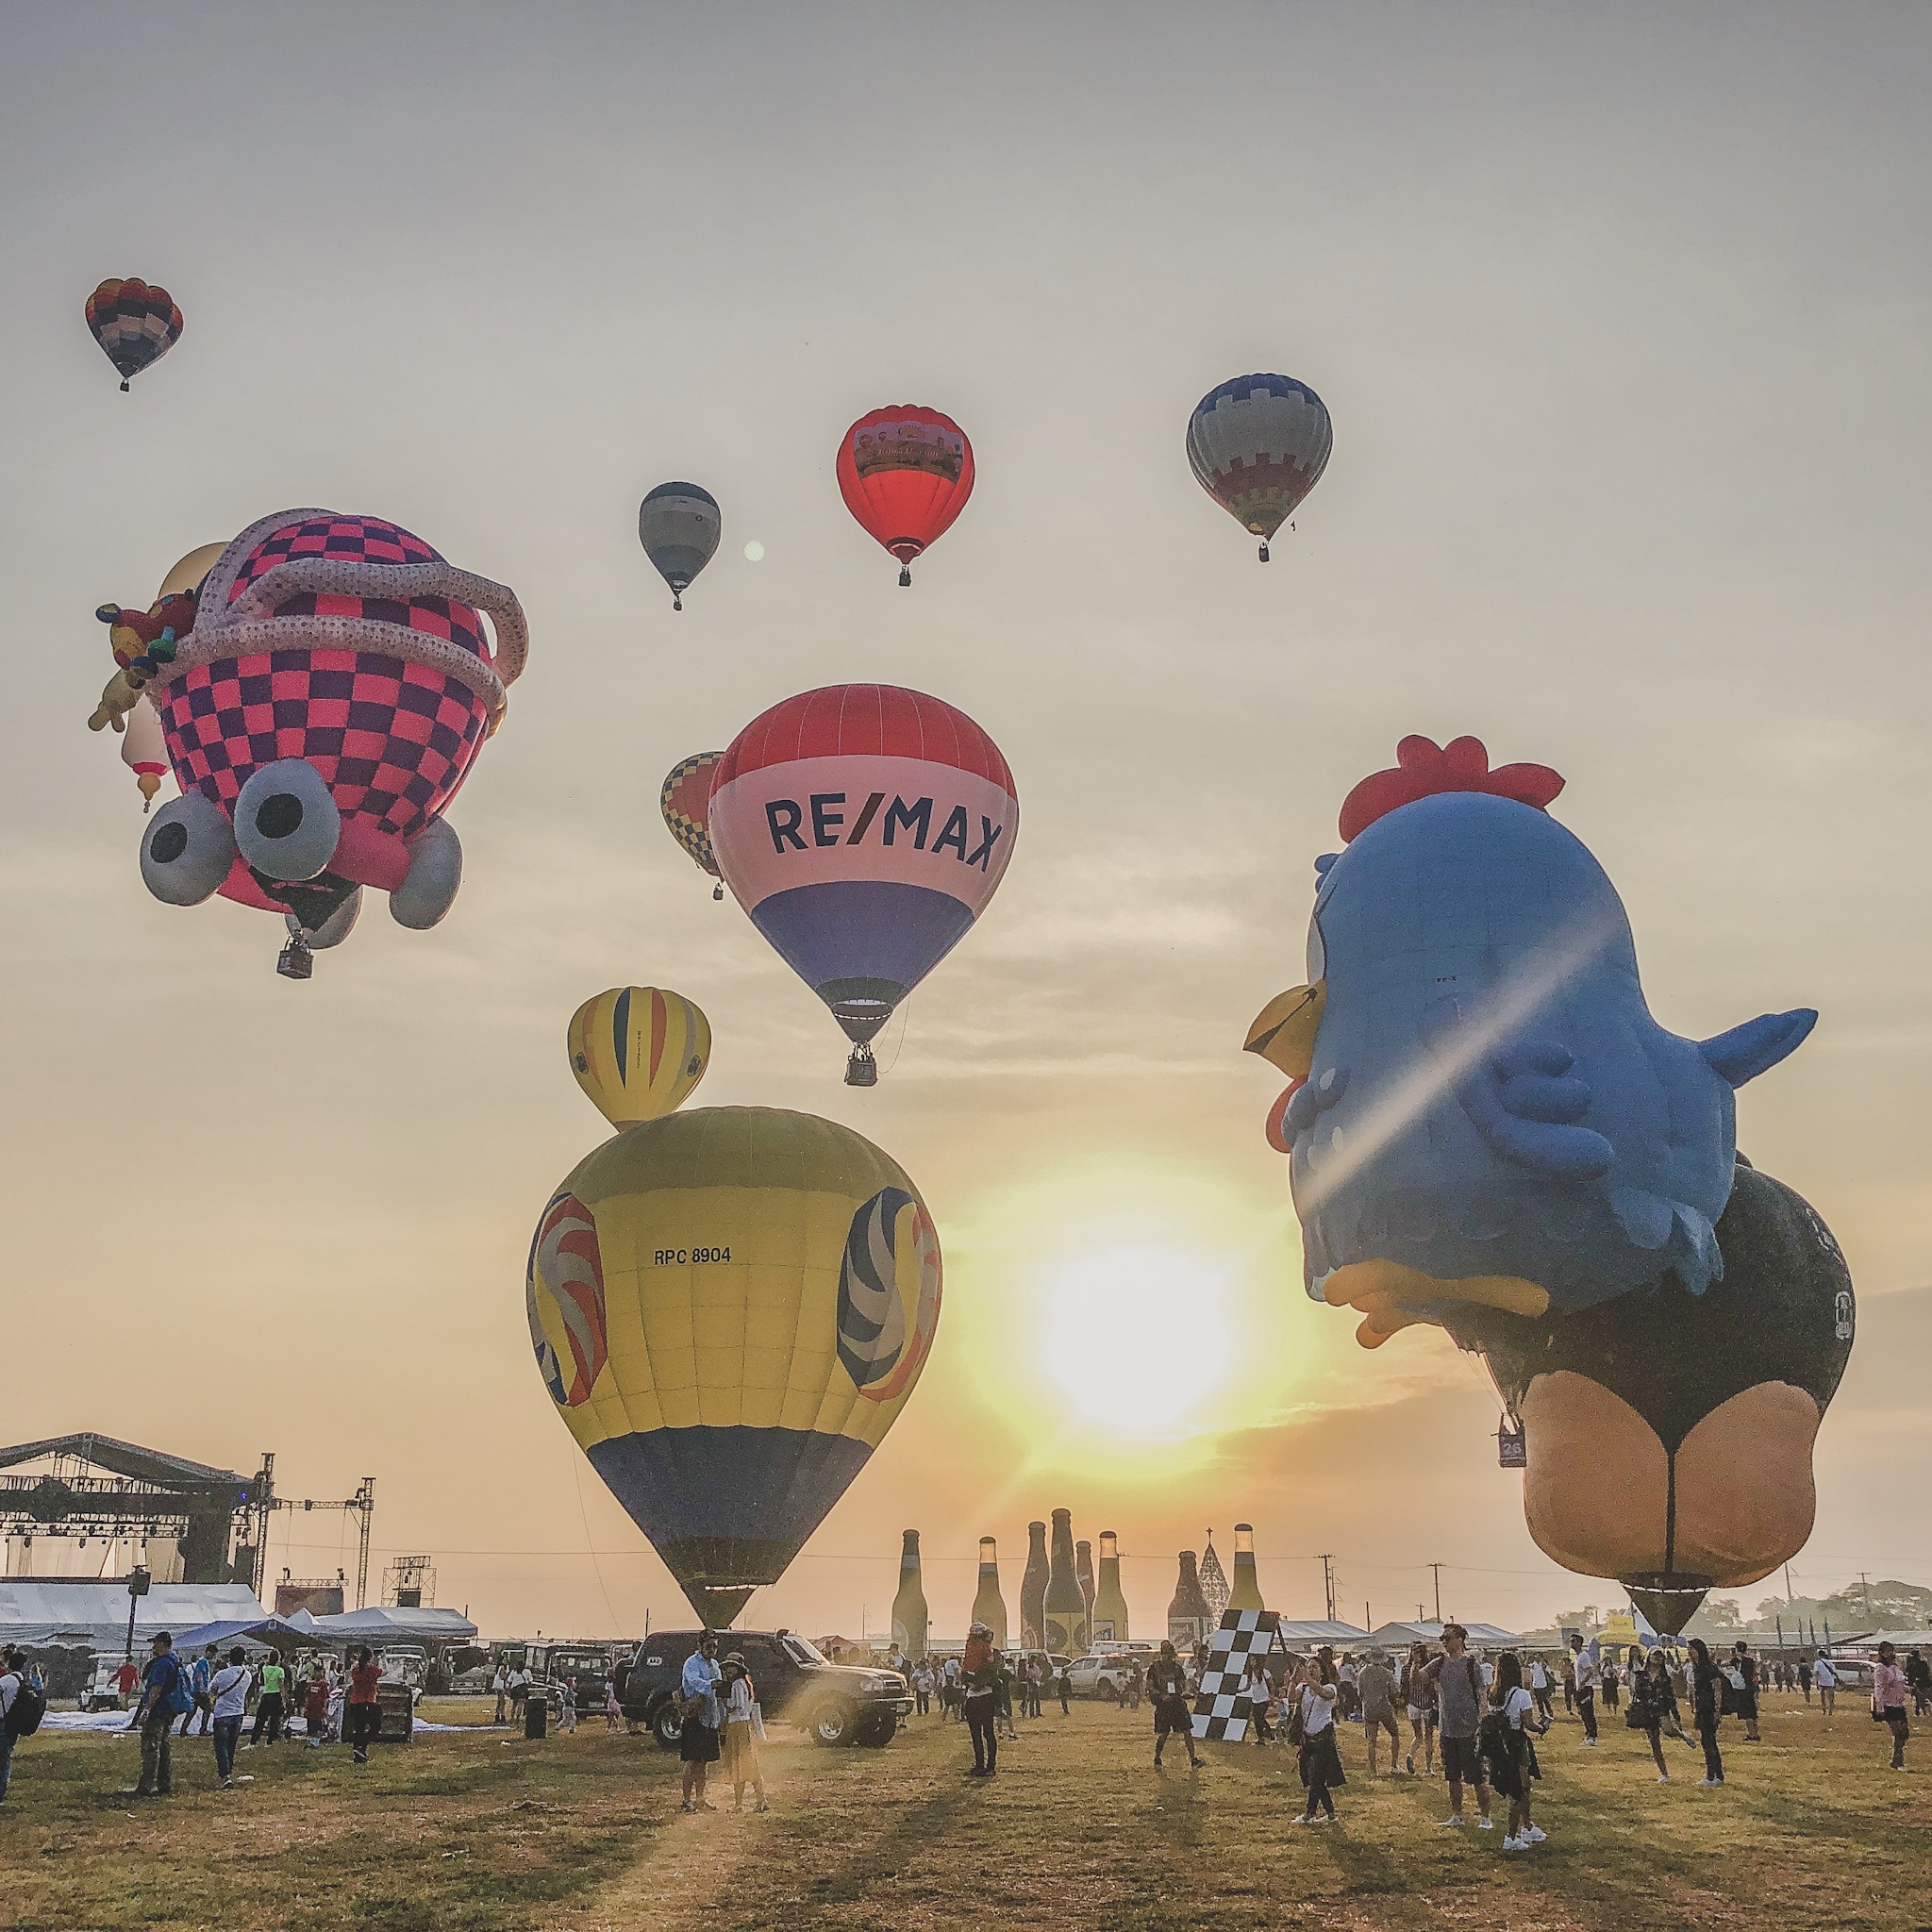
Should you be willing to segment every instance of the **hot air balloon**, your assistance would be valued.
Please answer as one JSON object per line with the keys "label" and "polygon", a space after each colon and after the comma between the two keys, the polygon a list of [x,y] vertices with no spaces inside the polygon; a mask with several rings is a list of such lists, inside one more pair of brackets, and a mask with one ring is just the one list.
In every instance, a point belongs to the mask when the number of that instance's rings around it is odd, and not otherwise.
{"label": "hot air balloon", "polygon": [[1649,1288],[1574,1313],[1530,1320],[1474,1307],[1453,1311],[1446,1324],[1460,1345],[1480,1354],[1525,1441],[1524,1515],[1534,1540],[1554,1560],[1581,1574],[1619,1578],[1657,1629],[1677,1633],[1711,1588],[1738,1588],[1762,1579],[1804,1547],[1814,1524],[1813,1441],[1849,1358],[1856,1319],[1852,1280],[1836,1241],[1807,1202],[1740,1158],[1730,1200],[1716,1226],[1724,1274],[1698,1295],[1667,1274]]}
{"label": "hot air balloon", "polygon": [[[715,769],[724,754],[708,751],[681,759],[667,775],[660,791],[660,811],[668,830],[702,871],[716,880],[722,877],[708,832],[708,803]],[[713,887],[713,899],[723,899],[723,883]]]}
{"label": "hot air balloon", "polygon": [[900,586],[910,587],[909,563],[954,523],[973,491],[974,471],[972,448],[962,429],[943,413],[918,406],[897,406],[872,411],[851,425],[840,442],[836,466],[841,496],[857,522],[901,563]]}
{"label": "hot air balloon", "polygon": [[1260,538],[1259,560],[1270,561],[1268,541],[1319,480],[1332,449],[1332,427],[1326,408],[1311,389],[1291,377],[1258,373],[1223,383],[1204,396],[1191,414],[1187,430],[1187,451],[1192,473],[1210,496],[1251,533]]}
{"label": "hot air balloon", "polygon": [[130,379],[165,355],[182,334],[183,315],[165,290],[137,278],[110,279],[103,281],[88,299],[84,314],[90,330],[123,378],[119,387],[124,392],[129,390]]}
{"label": "hot air balloon", "polygon": [[533,1349],[552,1401],[597,1472],[652,1543],[707,1626],[728,1624],[757,1587],[774,1582],[867,1460],[910,1396],[931,1346],[941,1304],[941,1257],[932,1220],[910,1179],[888,1156],[852,1130],[805,1114],[771,1108],[726,1108],[671,1114],[626,1129],[585,1158],[544,1205],[528,1257],[525,1297]]}
{"label": "hot air balloon", "polygon": [[996,890],[1012,854],[1020,814],[1012,776],[997,746],[969,716],[935,697],[888,685],[844,685],[807,692],[774,707],[741,730],[717,767],[709,803],[710,837],[724,881],[775,950],[827,1005],[855,1046],[845,1077],[849,1085],[874,1086],[877,1074],[869,1044],[898,1004],[964,936]]}
{"label": "hot air balloon", "polygon": [[711,1047],[710,1028],[704,1011],[684,996],[662,989],[629,987],[608,991],[585,1003],[572,1018],[566,1038],[570,1064],[580,1087],[611,1124],[620,1129],[673,1112],[703,1079]]}
{"label": "hot air balloon", "polygon": [[708,491],[689,482],[667,482],[653,489],[643,499],[639,513],[639,538],[647,557],[674,592],[674,610],[682,610],[681,595],[714,556],[720,541],[722,525],[719,506]]}
{"label": "hot air balloon", "polygon": [[521,672],[527,648],[524,614],[509,590],[455,568],[417,537],[382,520],[299,508],[258,520],[225,547],[199,590],[157,607],[178,615],[111,682],[95,721],[145,691],[158,711],[181,796],[156,812],[142,843],[141,869],[150,891],[168,904],[197,905],[214,894],[284,916],[289,935],[276,969],[292,979],[310,976],[312,949],[339,944],[355,923],[363,886],[385,890],[397,923],[423,930],[444,916],[461,882],[461,846],[441,812],[507,708],[506,685]]}

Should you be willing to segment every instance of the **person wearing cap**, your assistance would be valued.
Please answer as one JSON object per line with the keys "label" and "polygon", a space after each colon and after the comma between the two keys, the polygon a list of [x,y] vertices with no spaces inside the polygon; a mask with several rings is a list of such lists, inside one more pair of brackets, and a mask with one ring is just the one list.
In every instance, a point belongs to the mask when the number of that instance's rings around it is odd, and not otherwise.
{"label": "person wearing cap", "polygon": [[718,1639],[711,1631],[704,1632],[697,1650],[686,1660],[681,1674],[682,1717],[679,1756],[684,1764],[682,1811],[716,1810],[706,1798],[705,1791],[709,1763],[718,1761],[721,1754],[719,1733],[723,1718],[716,1689],[722,1674],[717,1658]]}
{"label": "person wearing cap", "polygon": [[1172,1640],[1163,1640],[1158,1657],[1148,1672],[1148,1684],[1154,1699],[1155,1766],[1159,1769],[1169,1735],[1179,1735],[1186,1742],[1191,1769],[1198,1769],[1201,1761],[1194,1748],[1191,1708],[1189,1702],[1187,1674]]}
{"label": "person wearing cap", "polygon": [[769,1810],[756,1741],[761,1724],[755,1685],[742,1654],[733,1650],[723,1661],[723,1680],[724,1690],[722,1774],[732,1785],[734,1795],[733,1810],[742,1812],[745,1785],[750,1784],[755,1791],[757,1812]]}

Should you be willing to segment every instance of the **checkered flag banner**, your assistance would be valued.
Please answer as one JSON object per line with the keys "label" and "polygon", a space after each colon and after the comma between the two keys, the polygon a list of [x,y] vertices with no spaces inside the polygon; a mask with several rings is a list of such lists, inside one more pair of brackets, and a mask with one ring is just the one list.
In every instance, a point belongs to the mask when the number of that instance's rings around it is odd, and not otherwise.
{"label": "checkered flag banner", "polygon": [[1254,1704],[1244,1690],[1251,1660],[1287,1650],[1279,1635],[1279,1615],[1267,1610],[1229,1609],[1209,1641],[1209,1655],[1196,1694],[1191,1728],[1195,1740],[1242,1741],[1255,1714]]}

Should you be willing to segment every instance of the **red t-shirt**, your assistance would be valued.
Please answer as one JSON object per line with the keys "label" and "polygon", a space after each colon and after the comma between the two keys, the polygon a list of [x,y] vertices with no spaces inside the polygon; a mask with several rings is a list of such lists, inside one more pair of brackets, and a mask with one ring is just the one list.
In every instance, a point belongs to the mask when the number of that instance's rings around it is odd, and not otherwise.
{"label": "red t-shirt", "polygon": [[326,1681],[311,1679],[306,1688],[305,1698],[305,1715],[308,1720],[319,1723],[326,1717],[329,1690]]}
{"label": "red t-shirt", "polygon": [[377,1689],[381,1675],[379,1667],[372,1663],[356,1665],[350,1672],[350,1687],[348,1701],[351,1705],[374,1705],[377,1700]]}

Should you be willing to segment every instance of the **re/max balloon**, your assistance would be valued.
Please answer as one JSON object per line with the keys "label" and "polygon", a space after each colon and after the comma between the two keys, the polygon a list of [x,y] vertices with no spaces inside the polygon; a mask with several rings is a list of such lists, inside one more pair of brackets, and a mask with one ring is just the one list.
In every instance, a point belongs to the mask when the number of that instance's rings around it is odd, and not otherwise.
{"label": "re/max balloon", "polygon": [[[660,812],[666,827],[701,871],[717,880],[722,877],[708,832],[709,800],[715,770],[724,754],[715,751],[691,756],[680,760],[667,775],[660,789]],[[723,884],[714,887],[713,898],[723,899]]]}
{"label": "re/max balloon", "polygon": [[84,316],[91,332],[123,378],[119,388],[126,392],[132,378],[166,354],[182,333],[183,317],[166,291],[137,278],[104,280],[87,300]]}
{"label": "re/max balloon", "polygon": [[958,425],[939,411],[917,406],[896,406],[870,412],[852,425],[841,441],[835,467],[841,494],[854,518],[901,563],[900,586],[910,587],[910,562],[953,524],[970,497],[975,477],[971,443]]}
{"label": "re/max balloon", "polygon": [[1261,538],[1259,559],[1269,561],[1268,541],[1319,480],[1332,449],[1332,428],[1326,407],[1308,386],[1278,375],[1256,374],[1222,383],[1200,401],[1190,419],[1186,439],[1190,466],[1207,492],[1251,533]]}
{"label": "re/max balloon", "polygon": [[999,886],[1015,843],[1020,811],[1012,775],[997,746],[970,717],[937,698],[891,686],[845,685],[807,692],[771,708],[740,732],[717,768],[709,801],[709,833],[724,878],[765,938],[829,1008],[855,1046],[846,1076],[849,1085],[875,1084],[870,1042],[896,1007],[968,931]]}
{"label": "re/max balloon", "polygon": [[602,993],[578,1008],[567,1029],[567,1054],[577,1083],[608,1122],[619,1129],[673,1112],[703,1078],[711,1047],[710,1024],[700,1008],[679,993],[658,988],[625,987]]}
{"label": "re/max balloon", "polygon": [[682,610],[681,595],[715,555],[722,533],[721,512],[714,497],[699,486],[686,482],[667,482],[653,489],[643,499],[639,513],[639,538],[647,557],[674,592],[674,610]]}
{"label": "re/max balloon", "polygon": [[562,1418],[600,1475],[647,1537],[708,1626],[728,1624],[757,1586],[774,1583],[869,1457],[909,1398],[932,1343],[941,1306],[941,1262],[934,1224],[911,1181],[890,1157],[851,1130],[804,1113],[731,1107],[675,1113],[628,1128],[587,1157],[558,1189],[541,1215],[526,1267],[526,1307],[539,1370]]}

